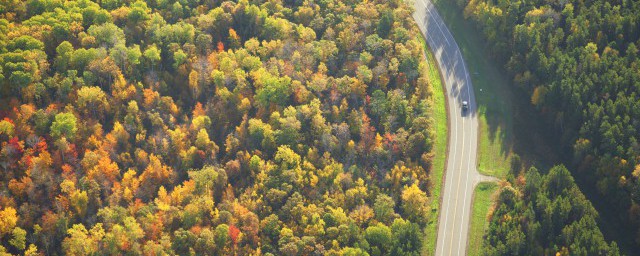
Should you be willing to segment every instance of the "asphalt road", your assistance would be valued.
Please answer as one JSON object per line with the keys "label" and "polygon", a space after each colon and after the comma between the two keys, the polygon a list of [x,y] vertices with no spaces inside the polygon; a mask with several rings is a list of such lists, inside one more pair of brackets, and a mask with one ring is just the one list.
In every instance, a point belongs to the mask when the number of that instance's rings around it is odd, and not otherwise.
{"label": "asphalt road", "polygon": [[[438,225],[438,234],[435,255],[466,255],[472,198],[475,185],[482,180],[490,180],[477,172],[477,136],[478,130],[477,107],[471,80],[458,45],[432,3],[428,0],[415,0],[415,10],[414,17],[426,39],[439,65],[446,91],[449,120],[449,138],[448,157]],[[470,104],[468,110],[462,111],[462,101],[466,101]]]}

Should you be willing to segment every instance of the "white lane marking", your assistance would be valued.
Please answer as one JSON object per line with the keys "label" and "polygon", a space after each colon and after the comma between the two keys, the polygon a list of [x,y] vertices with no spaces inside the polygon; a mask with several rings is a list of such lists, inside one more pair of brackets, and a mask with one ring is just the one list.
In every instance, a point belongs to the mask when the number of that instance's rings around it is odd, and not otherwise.
{"label": "white lane marking", "polygon": [[[461,52],[458,52],[458,57],[460,58],[463,68],[465,74],[466,81],[468,84],[468,85],[467,89],[469,93],[470,93],[469,86],[470,88],[471,84],[469,80],[469,75],[466,68],[466,64],[465,63],[462,55]],[[470,102],[471,94],[468,95]]]}
{"label": "white lane marking", "polygon": [[[450,199],[445,202],[447,204],[446,208],[446,212],[444,216],[444,227],[443,232],[442,243],[446,242],[447,227],[448,221],[449,211],[451,204]],[[452,163],[447,169],[452,172],[456,170],[453,168],[448,168],[455,166],[455,161],[457,153],[458,137],[458,133],[456,129],[454,139],[455,143],[453,143],[453,154]],[[451,85],[448,75],[445,86],[450,87]],[[456,118],[452,118],[455,123],[454,127],[457,127],[458,120]],[[454,115],[458,115],[457,114],[455,106],[453,109]],[[449,190],[450,192],[453,188],[449,182]],[[448,177],[454,178],[454,176],[452,175]],[[444,244],[442,248],[444,254]],[[448,87],[449,91],[452,89]],[[451,96],[446,96],[450,98]],[[451,109],[451,103],[450,106]]]}
{"label": "white lane marking", "polygon": [[[471,172],[470,166],[471,160],[471,156],[474,154],[469,154],[468,158],[466,176],[465,189],[463,205],[463,210],[462,214],[463,218],[462,224],[464,224],[465,212],[466,208],[466,203],[468,194],[469,172]],[[457,254],[460,255],[460,251],[462,239],[462,234],[465,233],[461,230],[459,237],[458,250]],[[468,82],[467,85],[467,95],[469,102],[471,102],[470,100],[471,96],[469,87],[471,86]],[[468,110],[470,114],[471,109],[474,109],[471,106]],[[463,63],[463,68],[464,66],[464,61]],[[465,245],[466,247],[466,242]]]}
{"label": "white lane marking", "polygon": [[[464,60],[460,51],[457,51],[457,56],[461,61],[465,75],[466,84],[467,88],[467,94],[468,100],[471,106],[470,107],[469,109],[475,109],[472,104],[471,101],[471,91],[470,87],[472,86],[469,80],[468,71],[467,73],[466,66]],[[463,202],[465,206],[466,206],[466,202],[468,193],[468,189],[469,173],[471,171],[470,166],[471,160],[471,156],[474,154],[469,154],[468,159],[467,166],[466,181],[464,197],[464,201]],[[462,237],[462,230],[461,230],[459,238],[458,251],[458,256],[461,247]],[[464,220],[466,207],[465,207],[463,207],[463,222],[464,224]],[[465,245],[466,247],[466,242]]]}
{"label": "white lane marking", "polygon": [[449,41],[447,37],[442,29],[440,25],[440,23],[438,23],[434,15],[432,14],[430,9],[428,8],[427,10],[429,17],[433,19],[436,26],[442,35],[442,36],[445,40],[448,46],[450,45]]}
{"label": "white lane marking", "polygon": [[[467,96],[470,103],[471,103],[471,99],[470,88],[471,84],[469,80],[469,75],[466,69],[466,66],[459,50],[458,44],[454,39],[455,49],[454,55],[460,60],[463,67],[467,88]],[[462,227],[464,223],[466,207],[465,208],[468,191],[468,178],[470,170],[471,158],[473,154],[469,154],[467,160],[467,169],[466,173],[464,199],[463,204]],[[434,21],[436,26],[445,40],[448,46],[451,46],[447,36],[442,29],[440,24],[429,8],[425,5],[424,1],[420,1],[425,8],[430,18]],[[446,238],[448,219],[448,212],[450,208],[450,201],[446,201],[447,204],[445,218],[445,222],[443,238],[443,242],[445,242]],[[454,211],[454,216],[457,213],[458,199],[460,188],[460,178],[463,176],[461,172],[458,178],[458,188],[456,192],[456,201]],[[447,50],[443,48],[440,54],[440,57],[450,58]],[[454,160],[457,153],[457,141],[458,131],[455,135],[454,152]],[[463,129],[462,134],[463,132],[462,149],[464,147],[466,132],[465,134],[466,129]],[[462,239],[459,240],[457,254],[460,253]],[[444,64],[440,62],[440,66],[446,73],[450,73],[448,69],[444,69]],[[423,23],[427,24],[424,30],[427,31],[426,27],[428,27],[428,19],[423,19]],[[447,82],[449,82],[449,87],[451,87],[451,77],[447,76]],[[457,106],[454,106],[454,114],[457,115]],[[430,41],[434,43],[435,37],[429,37]],[[453,247],[452,243],[448,254],[450,254]],[[464,128],[465,118],[462,118],[463,128]],[[461,157],[464,158],[464,148]],[[448,35],[452,37],[449,31],[447,30]],[[462,237],[462,229],[460,233],[460,238]],[[459,171],[462,172],[462,165]],[[453,166],[455,163],[455,159],[452,164]],[[454,77],[456,72],[452,71],[454,75]],[[457,125],[457,119],[454,119],[456,123]],[[455,230],[455,221],[453,224]],[[450,187],[449,191],[454,188]],[[443,252],[445,245],[443,245]]]}
{"label": "white lane marking", "polygon": [[[442,35],[448,45],[450,45],[450,43],[447,37],[443,31],[441,27],[441,25],[445,25],[443,24],[442,24],[435,18],[433,18],[435,24],[438,29]],[[426,15],[430,18],[435,17],[431,12],[432,6],[432,4],[429,4],[429,8],[426,3],[422,0],[418,1],[421,3],[426,10],[428,14]]]}
{"label": "white lane marking", "polygon": [[[460,165],[460,167],[458,177],[458,181],[455,201],[454,216],[457,216],[458,201],[460,189],[460,182],[462,175],[462,165]],[[466,119],[462,118],[462,128],[463,126],[462,133],[462,148],[460,160],[464,158],[465,137],[466,135],[464,127],[465,127],[465,120]],[[452,255],[451,252],[453,248],[453,238],[451,241],[452,243],[449,250],[449,254],[447,255]],[[454,221],[452,229],[455,233],[455,227],[456,222]],[[464,220],[464,216],[462,216],[463,218]]]}

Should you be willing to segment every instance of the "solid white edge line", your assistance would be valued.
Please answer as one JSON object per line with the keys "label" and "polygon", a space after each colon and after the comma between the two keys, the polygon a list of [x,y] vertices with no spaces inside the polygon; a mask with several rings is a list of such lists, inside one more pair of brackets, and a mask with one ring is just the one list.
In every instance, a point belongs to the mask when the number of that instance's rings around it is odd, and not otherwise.
{"label": "solid white edge line", "polygon": [[[472,85],[469,80],[468,73],[466,69],[466,65],[460,51],[458,51],[457,50],[458,56],[462,62],[463,69],[465,73],[465,75],[467,86],[467,94],[468,100],[471,104],[471,92],[470,88]],[[466,205],[466,203],[468,192],[468,188],[469,188],[468,184],[469,180],[468,176],[469,176],[471,160],[472,154],[469,154],[468,158],[467,167],[465,191],[464,203],[462,204]],[[458,256],[461,247],[462,237],[462,233],[464,232],[460,232],[458,250]],[[464,223],[464,219],[466,207],[464,207],[463,210],[463,221]],[[478,106],[472,105],[473,106],[474,106],[476,110]],[[464,238],[468,240],[468,237]],[[465,245],[466,247],[466,242]]]}
{"label": "solid white edge line", "polygon": [[[471,93],[470,88],[471,84],[470,82],[469,75],[466,69],[466,64],[459,49],[458,43],[454,40],[455,46],[455,53],[457,58],[461,60],[461,64],[462,64],[467,87],[467,94],[468,100],[471,104]],[[469,154],[467,158],[467,165],[464,198],[463,205],[462,224],[464,224],[466,206],[465,208],[468,192],[468,187],[470,167],[472,160],[471,158],[473,154]],[[448,213],[450,206],[451,202],[447,201],[446,213],[444,217],[445,217],[445,225],[443,231],[443,235],[442,240],[444,244],[447,231]],[[448,46],[451,46],[448,39],[447,35],[452,37],[451,33],[447,30],[448,34],[445,34],[440,25],[434,18],[436,26],[442,35],[446,42]],[[461,174],[458,178],[458,188],[456,194],[456,202],[454,210],[454,216],[457,212],[458,200]],[[434,17],[431,11],[431,8],[427,7],[423,0],[420,0],[420,2],[426,10],[425,16],[428,14],[430,18]],[[457,154],[457,140],[458,132],[456,132],[454,137],[456,142],[452,145],[454,145],[453,160]],[[462,230],[461,230],[459,238],[458,248],[457,253],[459,256],[461,245],[462,239]],[[428,24],[428,19],[426,16],[424,20],[423,18],[423,23],[427,24],[426,26],[423,24],[426,37],[426,35]],[[462,134],[463,132],[462,147],[464,148],[466,133],[465,134],[466,129],[463,129]],[[443,45],[443,48],[441,52],[441,57],[444,55],[449,56]],[[456,111],[457,105],[456,107],[454,103],[454,114],[456,115],[459,113]],[[449,69],[444,69],[443,64],[439,63],[442,70],[447,70]],[[462,118],[463,128],[465,125],[465,119],[467,118]],[[447,75],[447,82],[450,82],[451,77]],[[451,83],[449,83],[450,92],[453,88]],[[450,247],[449,254],[450,254],[453,247],[452,243]],[[462,158],[464,154],[464,149],[463,149],[461,157]],[[449,192],[454,188],[450,186]],[[459,171],[462,172],[462,165]],[[443,245],[443,252],[446,245]],[[455,164],[455,160],[452,163],[453,166]],[[455,222],[453,227],[455,230]],[[455,122],[457,123],[457,119]],[[455,72],[454,75],[455,78]]]}
{"label": "solid white edge line", "polygon": [[[447,206],[446,208],[446,212],[444,216],[444,226],[442,240],[443,245],[442,250],[443,254],[444,254],[446,238],[447,234],[447,227],[448,221],[449,211],[451,207],[451,201],[446,201]],[[455,160],[457,155],[458,147],[457,148],[458,142],[458,132],[455,132],[454,137],[455,143],[452,143],[453,147],[453,156],[450,160],[452,164],[448,167],[455,167]],[[450,77],[447,76],[445,79],[445,86],[449,87],[448,90],[451,91]],[[452,102],[453,101],[449,100],[449,108],[453,110],[455,116],[457,114],[455,105],[453,108],[451,106]],[[452,118],[453,120],[452,127],[457,127],[458,120],[456,118]],[[448,187],[451,194],[453,187],[450,182]],[[450,172],[456,171],[455,168],[446,168]],[[446,176],[452,179],[455,177],[451,174]],[[450,132],[453,132],[453,129],[450,129]],[[453,125],[453,122],[455,122],[455,125]],[[448,94],[445,96],[449,97]],[[442,210],[440,213],[442,214]],[[443,196],[444,199],[444,193]]]}
{"label": "solid white edge line", "polygon": [[[457,209],[459,205],[459,201],[460,183],[462,176],[462,164],[461,162],[460,167],[457,171],[458,171],[458,182],[456,188],[455,206],[454,211],[454,219],[456,215],[457,217]],[[461,118],[462,120],[462,126],[460,127],[463,127],[462,132],[462,149],[460,159],[464,158],[465,149],[464,151],[466,133],[464,127],[465,129],[465,118]],[[454,242],[452,238],[451,243],[452,243],[449,250],[449,255],[452,255],[451,252],[453,248],[453,244]],[[454,221],[452,229],[455,234],[456,222]],[[462,215],[462,219],[464,220],[464,215]],[[459,252],[459,247],[458,249],[458,254]],[[455,108],[457,109],[457,105]],[[466,198],[466,193],[465,196]]]}

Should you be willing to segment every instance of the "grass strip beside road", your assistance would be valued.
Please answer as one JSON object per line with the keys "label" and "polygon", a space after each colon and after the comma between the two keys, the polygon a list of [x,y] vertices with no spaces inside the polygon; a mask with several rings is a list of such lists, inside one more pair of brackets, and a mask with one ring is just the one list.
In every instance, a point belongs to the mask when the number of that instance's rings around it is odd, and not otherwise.
{"label": "grass strip beside road", "polygon": [[465,20],[460,9],[456,6],[455,1],[443,0],[432,0],[437,7],[438,11],[449,29],[454,36],[468,67],[478,105],[479,136],[478,155],[478,171],[482,174],[499,178],[505,178],[510,166],[510,158],[513,147],[513,126],[514,106],[512,101],[513,95],[508,76],[500,66],[487,54],[488,49],[482,35],[471,22]]}
{"label": "grass strip beside road", "polygon": [[483,236],[488,227],[489,224],[487,220],[487,216],[488,212],[493,205],[494,195],[499,186],[494,182],[484,182],[477,185],[474,192],[474,196],[472,206],[472,212],[469,236],[468,255],[481,255],[483,240]]}
{"label": "grass strip beside road", "polygon": [[[490,51],[484,36],[473,21],[465,19],[462,11],[455,1],[445,0],[431,0],[436,6],[447,27],[453,35],[467,65],[478,105],[478,120],[479,124],[478,143],[478,171],[482,174],[495,177],[499,179],[505,179],[509,171],[511,156],[517,152],[524,161],[539,168],[548,168],[559,161],[558,156],[560,152],[554,145],[553,138],[547,134],[543,122],[539,122],[540,118],[530,104],[530,99],[528,95],[511,84],[511,79],[504,67],[489,54]],[[487,212],[493,203],[489,187],[494,187],[493,192],[498,188],[499,184],[487,184],[476,187],[469,237],[468,251],[470,255],[475,255],[480,253],[485,227]]]}
{"label": "grass strip beside road", "polygon": [[423,246],[422,255],[433,255],[435,252],[437,233],[438,215],[440,207],[440,199],[443,182],[443,177],[446,163],[448,127],[448,118],[446,110],[446,105],[445,94],[438,66],[423,37],[419,36],[426,58],[426,67],[428,74],[428,79],[431,91],[431,115],[434,121],[435,140],[434,145],[435,155],[430,176],[431,181],[430,212],[427,225],[424,230],[425,236],[425,240]]}
{"label": "grass strip beside road", "polygon": [[[505,178],[510,168],[510,160],[514,145],[514,106],[512,100],[514,96],[506,73],[487,53],[486,43],[481,34],[469,21],[465,20],[460,10],[453,1],[443,0],[432,0],[450,31],[454,36],[462,54],[472,81],[474,91],[478,105],[478,170],[481,174],[495,177],[499,179]],[[479,183],[474,191],[467,251],[469,255],[481,255],[484,231],[488,228],[487,213],[494,204],[493,195],[500,185],[492,182]],[[432,255],[435,249],[435,243],[427,255]]]}

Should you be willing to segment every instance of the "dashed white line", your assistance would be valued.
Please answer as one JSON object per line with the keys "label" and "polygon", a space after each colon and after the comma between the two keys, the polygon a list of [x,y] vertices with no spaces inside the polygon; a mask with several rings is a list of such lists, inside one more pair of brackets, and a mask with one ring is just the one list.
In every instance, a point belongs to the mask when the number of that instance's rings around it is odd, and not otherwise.
{"label": "dashed white line", "polygon": [[[458,170],[458,179],[456,195],[455,201],[454,212],[454,216],[457,216],[458,201],[460,189],[460,183],[462,175],[462,166],[461,164]],[[464,154],[465,136],[466,136],[464,127],[465,121],[464,117],[463,119],[462,117],[462,128],[463,126],[462,133],[462,153],[460,159],[464,158]],[[453,248],[453,240],[452,238],[452,243],[449,250],[449,255],[451,255],[451,252]],[[452,230],[455,232],[456,221],[453,224]],[[465,192],[465,198],[466,196],[466,190]],[[459,253],[459,247],[458,249],[458,255]]]}
{"label": "dashed white line", "polygon": [[[465,216],[466,204],[467,197],[468,193],[468,188],[469,188],[468,184],[469,180],[469,172],[471,172],[470,168],[470,164],[472,160],[471,158],[472,156],[473,155],[469,154],[467,163],[466,178],[465,189],[463,205],[463,209],[462,216],[464,216]],[[470,85],[471,84],[467,83],[467,93],[468,101],[470,105],[468,111],[470,112],[474,107],[471,102]],[[462,234],[466,232],[461,231],[459,237],[458,251],[457,254],[460,255],[460,251],[462,239]],[[463,223],[462,223],[464,226],[464,217],[463,218]],[[462,65],[465,66],[463,61]],[[466,67],[465,69],[465,74],[466,72]],[[463,118],[463,122],[464,124],[464,120]]]}
{"label": "dashed white line", "polygon": [[[444,221],[444,225],[437,242],[437,247],[442,247],[442,251],[436,251],[436,255],[445,255],[448,250],[448,255],[452,255],[455,244],[455,238],[456,228],[460,228],[456,253],[458,255],[465,250],[466,242],[463,246],[462,240],[467,240],[462,235],[467,233],[464,224],[470,220],[466,215],[469,189],[469,174],[475,166],[473,159],[476,150],[473,146],[473,141],[470,141],[471,147],[468,152],[465,152],[467,133],[470,133],[469,140],[473,140],[474,134],[472,130],[468,132],[466,125],[473,129],[475,118],[471,116],[457,117],[461,113],[456,103],[460,99],[467,99],[470,105],[468,112],[476,111],[475,102],[471,101],[472,95],[470,78],[465,65],[459,46],[430,1],[418,0],[423,7],[424,13],[419,7],[414,16],[420,23],[421,29],[425,34],[437,28],[440,32],[440,36],[427,36],[427,41],[432,46],[448,90],[449,103],[450,113],[454,119],[450,124],[450,136],[452,136],[451,148],[449,152],[451,161],[447,163],[448,175],[446,175],[443,207],[440,213],[440,220]],[[452,226],[448,226],[448,219],[452,202],[454,205]],[[458,159],[458,153],[459,133],[462,133],[461,153]],[[461,206],[463,215],[458,216],[457,211]],[[461,86],[467,86],[466,97]],[[462,199],[458,196],[462,189],[464,194]],[[460,187],[463,178],[465,178],[464,184],[465,188]],[[465,167],[462,159],[466,159],[468,163]],[[466,118],[471,118],[470,122],[466,122]],[[456,79],[464,77],[460,82]],[[461,69],[458,65],[463,65]],[[456,220],[460,217],[461,221]]]}
{"label": "dashed white line", "polygon": [[[444,225],[444,233],[442,238],[442,242],[446,241],[447,226],[450,206],[451,206],[451,202],[447,201],[448,202],[444,202],[447,204],[446,209]],[[455,143],[453,143],[453,149],[454,147],[453,154],[453,158],[450,159],[456,159],[457,152],[458,136],[458,132],[455,132],[455,136],[454,137]],[[454,122],[456,122],[455,128],[456,126],[457,128],[457,119],[453,118]],[[453,188],[452,186],[448,186],[450,192]],[[455,107],[453,111],[453,112],[457,114],[456,109]],[[443,249],[443,254],[444,252],[444,246]]]}
{"label": "dashed white line", "polygon": [[[434,21],[435,24],[438,29],[442,35],[445,40],[448,46],[449,45],[450,45],[449,41],[447,37],[443,31],[440,25],[437,21]],[[433,17],[431,13],[430,9],[427,9],[428,14],[431,19]]]}
{"label": "dashed white line", "polygon": [[[434,22],[436,26],[442,35],[448,45],[450,45],[449,41],[447,37],[443,31],[441,27],[441,25],[445,25],[443,24],[441,24],[434,18]],[[432,7],[427,7],[427,5],[421,0],[420,2],[426,10],[428,14],[427,16],[430,18],[435,17],[434,16],[431,12],[431,8],[434,8]]]}

